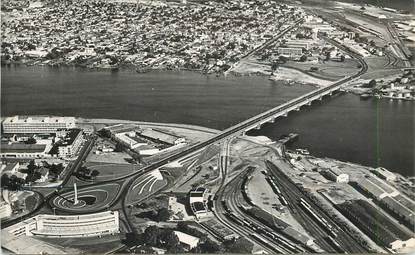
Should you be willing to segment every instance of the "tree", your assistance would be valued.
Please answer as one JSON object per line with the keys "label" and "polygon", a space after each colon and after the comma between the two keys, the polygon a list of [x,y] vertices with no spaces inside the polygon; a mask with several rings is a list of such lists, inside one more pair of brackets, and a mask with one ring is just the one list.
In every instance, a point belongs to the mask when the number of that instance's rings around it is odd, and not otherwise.
{"label": "tree", "polygon": [[209,239],[208,239],[204,242],[199,244],[198,247],[201,253],[216,253],[220,252],[220,246],[216,243],[212,241]]}
{"label": "tree", "polygon": [[288,60],[288,58],[284,56],[279,56],[279,61],[282,63],[286,63]]}
{"label": "tree", "polygon": [[28,144],[36,144],[37,142],[35,138],[31,137],[29,138],[28,139],[25,143]]}
{"label": "tree", "polygon": [[181,221],[177,223],[177,229],[182,232],[186,232],[186,230],[188,227],[188,223],[183,221]]}
{"label": "tree", "polygon": [[251,253],[253,246],[253,244],[249,242],[249,241],[242,237],[243,238],[239,238],[236,240],[230,242],[232,243],[228,243],[227,242],[226,247],[227,252],[234,253]]}
{"label": "tree", "polygon": [[100,136],[107,138],[111,138],[111,133],[108,129],[102,128],[104,129],[99,130],[98,133]]}
{"label": "tree", "polygon": [[162,208],[158,211],[156,219],[158,222],[163,221],[167,221],[170,217],[170,213],[168,209],[166,208]]}
{"label": "tree", "polygon": [[158,244],[160,231],[158,227],[156,226],[148,226],[144,232],[144,243],[151,246],[157,246]]}
{"label": "tree", "polygon": [[163,232],[161,237],[160,239],[164,242],[167,249],[169,250],[173,249],[179,245],[180,243],[178,238],[176,234],[171,230],[167,230]]}
{"label": "tree", "polygon": [[117,143],[114,150],[116,152],[122,152],[124,150],[124,146],[120,143]]}
{"label": "tree", "polygon": [[300,62],[304,62],[307,61],[307,56],[306,55],[302,55],[300,58]]}
{"label": "tree", "polygon": [[372,79],[368,84],[369,87],[374,88],[376,85],[376,80]]}
{"label": "tree", "polygon": [[325,61],[329,61],[331,57],[331,53],[332,52],[328,51],[324,54],[326,55]]}
{"label": "tree", "polygon": [[97,170],[93,170],[91,173],[91,177],[95,178],[96,177],[101,173]]}
{"label": "tree", "polygon": [[273,62],[271,65],[272,72],[276,71],[277,70],[279,65],[278,64],[277,62]]}
{"label": "tree", "polygon": [[31,174],[28,174],[26,177],[26,183],[32,183],[40,179],[42,176],[39,172],[35,172]]}
{"label": "tree", "polygon": [[37,167],[34,162],[34,160],[31,160],[28,165],[27,168],[27,174],[29,175],[33,175],[35,171],[35,170]]}
{"label": "tree", "polygon": [[343,62],[345,61],[345,56],[343,55],[340,56],[340,61]]}
{"label": "tree", "polygon": [[62,164],[62,163],[58,164],[54,164],[50,165],[49,170],[49,174],[53,176],[58,177],[61,172],[62,172],[64,168]]}
{"label": "tree", "polygon": [[[19,178],[15,175],[13,175],[9,177],[6,175],[8,177],[4,177],[4,175],[2,177],[2,182],[7,182],[7,178],[8,179],[8,183],[7,187],[8,189],[13,191],[18,190],[22,189],[21,188],[25,183],[25,181],[21,178]],[[3,179],[4,178],[4,181]]]}
{"label": "tree", "polygon": [[8,175],[7,174],[3,174],[1,177],[1,179],[0,184],[2,188],[8,188],[10,184],[10,179]]}

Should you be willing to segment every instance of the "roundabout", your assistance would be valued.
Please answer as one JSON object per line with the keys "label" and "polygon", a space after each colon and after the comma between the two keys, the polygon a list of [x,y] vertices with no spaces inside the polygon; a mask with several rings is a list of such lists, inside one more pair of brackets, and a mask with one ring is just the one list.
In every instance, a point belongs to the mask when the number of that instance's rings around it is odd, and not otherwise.
{"label": "roundabout", "polygon": [[88,213],[97,211],[109,208],[112,202],[116,197],[119,191],[120,187],[119,183],[109,183],[96,186],[83,188],[79,189],[77,193],[78,199],[78,203],[74,204],[75,195],[74,191],[70,191],[62,194],[53,198],[50,202],[52,207],[60,211],[66,212],[79,213]]}

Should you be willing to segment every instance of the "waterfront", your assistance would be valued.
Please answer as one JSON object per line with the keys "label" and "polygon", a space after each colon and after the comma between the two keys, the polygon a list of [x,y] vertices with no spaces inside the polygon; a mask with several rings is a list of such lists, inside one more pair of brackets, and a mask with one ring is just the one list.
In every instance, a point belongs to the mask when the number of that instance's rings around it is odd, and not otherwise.
{"label": "waterfront", "polygon": [[414,161],[415,149],[414,145],[415,117],[415,103],[411,101],[376,99],[361,100],[358,96],[343,93],[330,98],[326,98],[322,101],[313,103],[312,106],[303,108],[298,112],[291,112],[287,118],[279,119],[276,123],[264,125],[261,129],[251,132],[252,135],[265,135],[275,140],[282,134],[293,132],[300,134],[299,140],[292,145],[293,148],[307,148],[312,155],[319,157],[329,157],[370,166],[382,166],[407,176],[414,176]]}
{"label": "waterfront", "polygon": [[[53,69],[45,67],[3,67],[2,72],[2,116],[17,114],[41,114],[70,115],[89,118],[109,118],[163,122],[194,124],[214,128],[223,129],[267,109],[314,89],[306,85],[284,86],[261,77],[226,77],[204,76],[197,73],[185,72],[153,72],[142,74],[122,72],[114,73],[65,68],[61,69]],[[296,132],[301,136],[295,146],[308,148],[314,155],[331,157],[363,164],[376,166],[377,162],[390,169],[406,175],[413,175],[414,129],[415,103],[411,102],[369,99],[365,101],[356,96],[343,94],[315,104],[274,123],[265,125],[260,131],[253,132],[276,138],[285,133]]]}

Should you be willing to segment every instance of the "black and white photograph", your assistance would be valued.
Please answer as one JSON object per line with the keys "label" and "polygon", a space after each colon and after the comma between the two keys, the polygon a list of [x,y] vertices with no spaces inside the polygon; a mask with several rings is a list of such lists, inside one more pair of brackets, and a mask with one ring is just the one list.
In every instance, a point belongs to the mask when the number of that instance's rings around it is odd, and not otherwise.
{"label": "black and white photograph", "polygon": [[1,254],[239,254],[415,254],[415,0],[1,0],[1,100],[0,189]]}

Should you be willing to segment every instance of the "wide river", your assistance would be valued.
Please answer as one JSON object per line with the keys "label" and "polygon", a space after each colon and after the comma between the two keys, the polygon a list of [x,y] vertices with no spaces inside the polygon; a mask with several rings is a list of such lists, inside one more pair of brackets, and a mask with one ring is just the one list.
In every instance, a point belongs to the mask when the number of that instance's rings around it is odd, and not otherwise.
{"label": "wide river", "polygon": [[[224,77],[206,76],[190,72],[153,72],[142,74],[131,72],[120,72],[114,73],[68,68],[28,67],[12,67],[1,67],[1,116],[7,116],[17,114],[46,114],[76,116],[88,118],[110,118],[162,122],[194,124],[219,129],[223,129],[316,88],[306,85],[284,86],[261,77]],[[355,95],[341,94],[312,105],[264,127],[251,133],[276,138],[283,134],[295,132],[300,134],[300,139],[294,146],[309,149],[311,153],[317,156],[325,156],[372,166],[380,165],[406,175],[414,175],[414,158],[415,102],[368,99],[363,101]]]}

